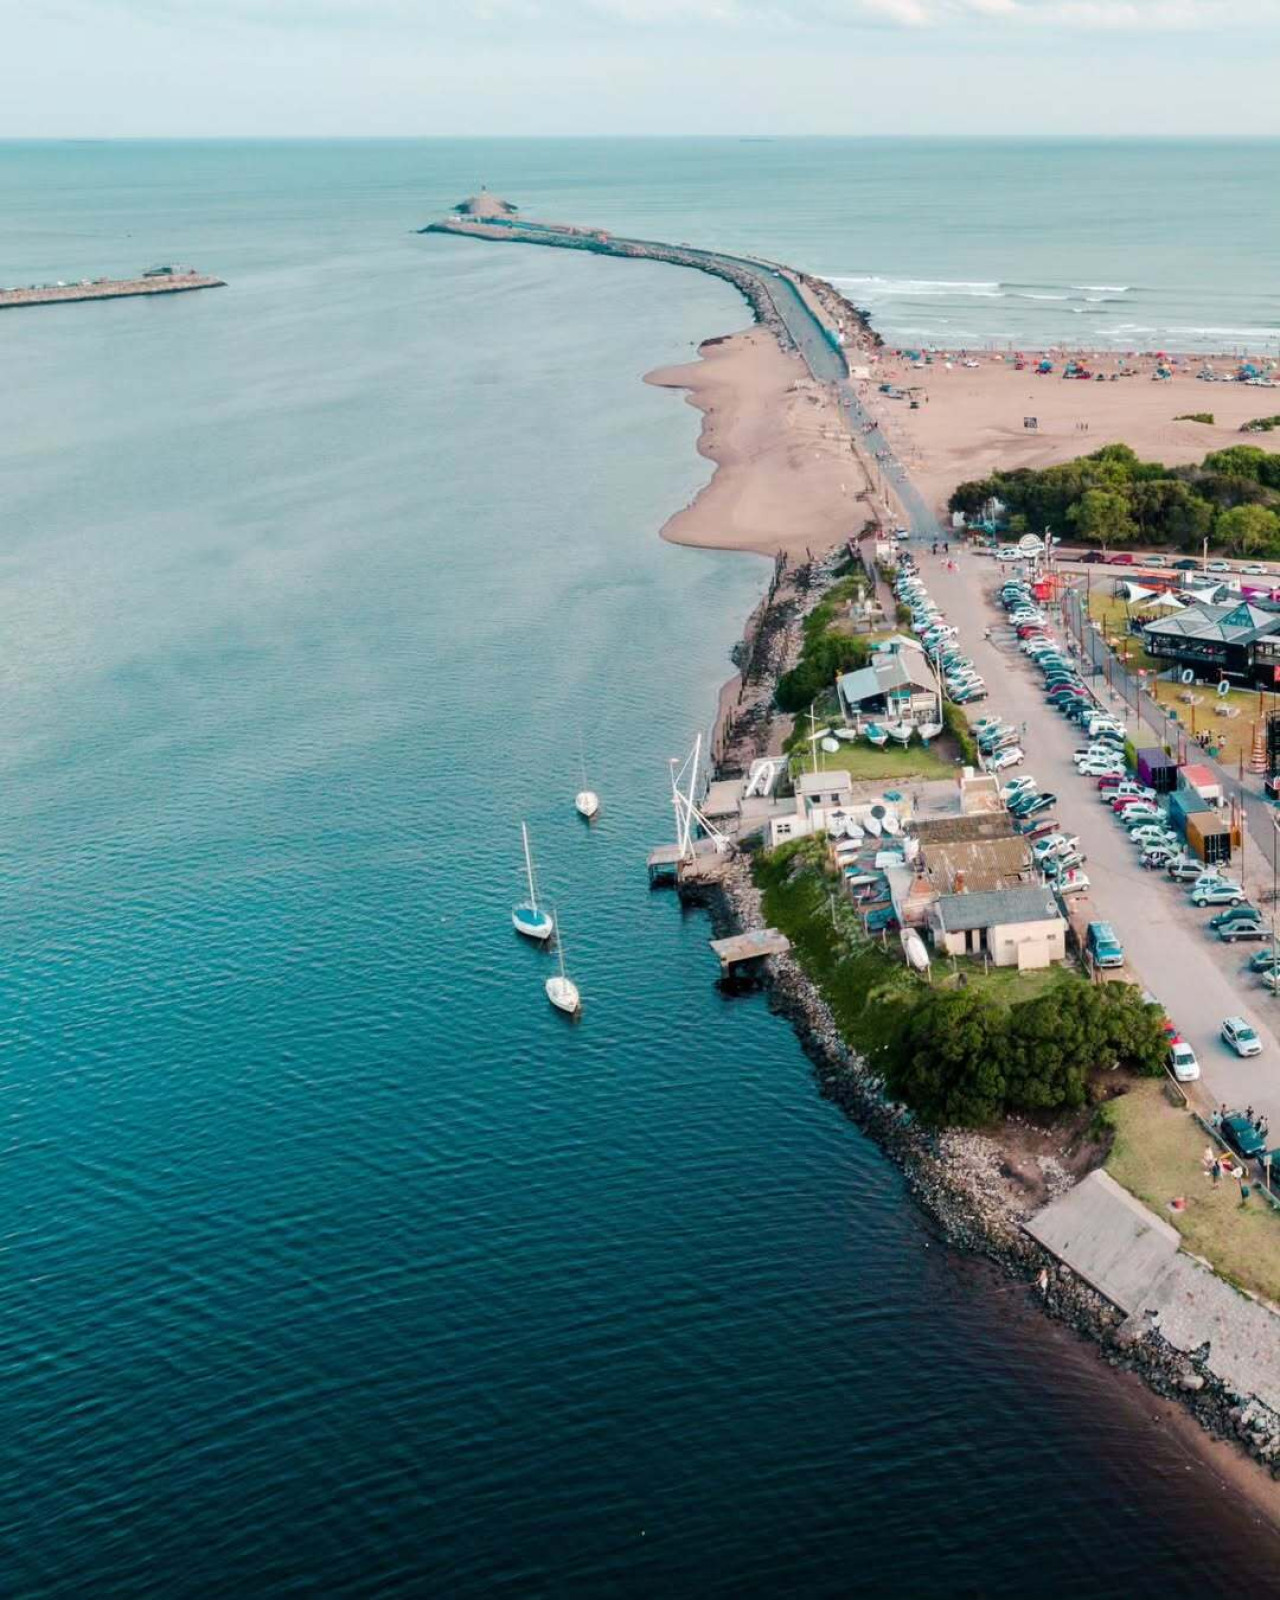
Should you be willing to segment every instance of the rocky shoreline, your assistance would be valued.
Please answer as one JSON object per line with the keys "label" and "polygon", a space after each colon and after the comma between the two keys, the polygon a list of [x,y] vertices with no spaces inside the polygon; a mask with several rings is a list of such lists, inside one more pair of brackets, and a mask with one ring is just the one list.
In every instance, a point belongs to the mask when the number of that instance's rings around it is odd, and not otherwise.
{"label": "rocky shoreline", "polygon": [[[824,999],[792,956],[772,958],[766,987],[772,1009],[790,1021],[812,1063],[821,1092],[875,1140],[902,1170],[912,1195],[953,1246],[988,1258],[1011,1280],[1021,1283],[1046,1314],[1094,1343],[1109,1366],[1138,1375],[1155,1394],[1180,1403],[1210,1436],[1234,1443],[1280,1482],[1280,1416],[1223,1384],[1212,1372],[1208,1347],[1189,1356],[1171,1346],[1146,1319],[1128,1318],[1031,1238],[1022,1225],[1032,1210],[1008,1178],[1006,1153],[997,1140],[968,1130],[929,1131],[916,1124],[907,1110],[886,1100],[882,1084],[844,1043]],[[707,906],[718,935],[762,924],[761,898],[746,859],[738,855],[709,897]],[[1049,1175],[1050,1190],[1068,1187],[1071,1180],[1062,1172]]]}
{"label": "rocky shoreline", "polygon": [[[821,993],[792,955],[769,960],[766,987],[771,1007],[791,1023],[814,1067],[820,1091],[881,1146],[903,1171],[910,1192],[953,1246],[988,1258],[1007,1278],[1022,1284],[1047,1315],[1094,1343],[1108,1366],[1135,1374],[1157,1395],[1179,1402],[1209,1436],[1234,1443],[1280,1482],[1280,1417],[1250,1396],[1238,1394],[1213,1373],[1209,1346],[1188,1355],[1170,1345],[1147,1318],[1128,1317],[1034,1240],[1022,1226],[1032,1213],[1075,1181],[1052,1157],[1037,1157],[1044,1191],[1033,1199],[1013,1175],[1009,1151],[997,1138],[968,1130],[933,1131],[920,1126],[905,1108],[887,1100],[883,1084],[845,1043]],[[764,925],[762,898],[746,855],[737,853],[718,882],[700,893],[718,936]],[[795,635],[804,612],[817,603],[831,579],[830,561],[807,574],[803,604],[787,606],[787,633]],[[778,650],[775,673],[784,669],[795,649]],[[756,628],[767,605],[752,614]]]}

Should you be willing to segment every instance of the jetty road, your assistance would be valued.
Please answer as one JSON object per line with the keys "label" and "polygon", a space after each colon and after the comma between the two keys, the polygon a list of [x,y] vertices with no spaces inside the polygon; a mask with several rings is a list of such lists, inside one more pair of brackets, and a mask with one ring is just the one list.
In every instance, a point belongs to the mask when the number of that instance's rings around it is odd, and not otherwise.
{"label": "jetty road", "polygon": [[[1192,909],[1186,891],[1162,873],[1141,868],[1132,842],[1100,800],[1095,781],[1078,776],[1071,755],[1081,742],[1081,730],[1045,705],[1039,673],[1022,656],[993,597],[998,576],[993,564],[970,551],[956,557],[954,572],[926,549],[914,552],[929,592],[964,636],[964,647],[991,690],[982,710],[1026,726],[1024,771],[1033,775],[1041,788],[1060,797],[1054,811],[1064,831],[1078,836],[1085,854],[1090,914],[1115,925],[1136,980],[1159,999],[1200,1060],[1206,1098],[1267,1114],[1273,1129],[1280,1130],[1280,1002],[1243,970],[1254,945],[1225,945],[1206,927],[1211,912]],[[1243,1014],[1265,1041],[1262,1055],[1239,1059],[1219,1037],[1223,1018]]]}

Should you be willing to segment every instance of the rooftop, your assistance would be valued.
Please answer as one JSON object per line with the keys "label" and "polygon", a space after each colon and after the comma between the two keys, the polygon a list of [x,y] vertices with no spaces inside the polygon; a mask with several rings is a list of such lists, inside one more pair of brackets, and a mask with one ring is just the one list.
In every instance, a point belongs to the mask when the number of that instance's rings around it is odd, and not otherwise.
{"label": "rooftop", "polygon": [[831,769],[824,771],[802,773],[796,783],[796,793],[802,796],[811,796],[829,792],[834,793],[849,791],[852,787],[852,779],[850,773],[843,769]]}
{"label": "rooftop", "polygon": [[1143,629],[1144,634],[1165,639],[1209,640],[1238,645],[1251,643],[1256,638],[1274,633],[1280,628],[1280,608],[1273,604],[1243,601],[1229,604],[1200,603],[1186,606],[1181,612],[1148,624]]}
{"label": "rooftop", "polygon": [[1043,886],[990,892],[980,892],[941,896],[931,910],[943,932],[952,933],[1007,924],[1062,920],[1054,895],[1048,888]]}
{"label": "rooftop", "polygon": [[947,895],[962,887],[971,893],[1017,889],[1029,881],[1031,873],[1031,853],[1026,840],[1019,835],[1007,833],[1001,836],[922,841],[922,853],[931,884],[940,894]]}

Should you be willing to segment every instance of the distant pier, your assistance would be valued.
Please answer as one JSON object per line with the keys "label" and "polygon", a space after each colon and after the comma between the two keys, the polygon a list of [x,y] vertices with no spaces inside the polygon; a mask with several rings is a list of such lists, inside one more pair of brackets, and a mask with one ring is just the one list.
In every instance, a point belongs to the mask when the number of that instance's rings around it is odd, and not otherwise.
{"label": "distant pier", "polygon": [[47,284],[0,288],[0,308],[112,299],[148,295],[169,294],[225,286],[225,280],[184,267],[162,267],[149,270],[137,278],[121,280],[104,278]]}

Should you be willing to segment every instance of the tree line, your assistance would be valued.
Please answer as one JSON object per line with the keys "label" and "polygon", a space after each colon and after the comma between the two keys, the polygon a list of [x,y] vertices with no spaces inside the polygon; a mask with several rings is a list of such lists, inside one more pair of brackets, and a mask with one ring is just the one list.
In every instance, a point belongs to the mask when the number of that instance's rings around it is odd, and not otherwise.
{"label": "tree line", "polygon": [[911,1107],[926,1122],[942,1126],[987,1124],[1014,1111],[1052,1111],[1079,1108],[1087,1103],[1090,1074],[1118,1064],[1148,1075],[1159,1074],[1168,1048],[1159,1008],[1144,1002],[1137,988],[1124,984],[1092,985],[1080,977],[1064,975],[1049,991],[1006,1006],[976,985],[929,991],[907,1002],[899,1001],[898,1025],[888,1028],[875,1057],[890,1094]]}
{"label": "tree line", "polygon": [[993,497],[1008,507],[1011,534],[1052,532],[1102,546],[1159,545],[1199,551],[1204,541],[1240,556],[1280,554],[1280,455],[1247,444],[1209,453],[1200,464],[1175,467],[1141,460],[1129,446],[1115,443],[1076,460],[1042,469],[1021,468],[962,483],[951,496],[950,509],[975,517]]}

